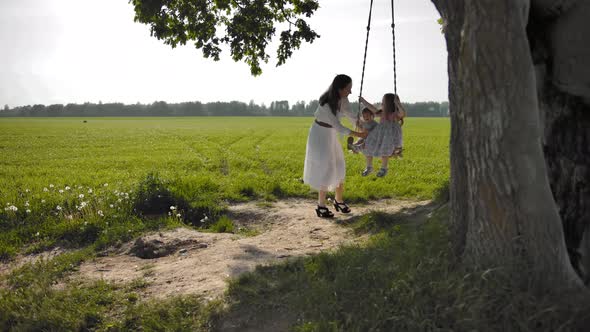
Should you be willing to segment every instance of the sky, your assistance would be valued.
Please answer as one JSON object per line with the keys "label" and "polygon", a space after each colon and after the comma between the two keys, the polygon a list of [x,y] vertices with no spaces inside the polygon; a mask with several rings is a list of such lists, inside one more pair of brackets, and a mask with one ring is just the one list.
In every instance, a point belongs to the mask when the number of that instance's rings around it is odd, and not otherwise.
{"label": "sky", "polygon": [[[320,0],[320,8],[308,22],[321,37],[311,44],[304,43],[283,66],[276,67],[276,42],[270,45],[271,60],[262,66],[262,76],[253,77],[247,64],[233,61],[225,49],[219,62],[204,58],[201,51],[189,44],[174,49],[151,36],[147,25],[134,22],[134,10],[128,0],[0,0],[0,107],[7,104],[11,107],[36,104],[59,104],[93,102],[151,103],[155,101],[174,103],[192,101],[208,102],[233,100],[269,104],[274,100],[307,101],[317,99],[327,88],[336,74],[345,73],[353,78],[352,102],[359,95],[369,4],[370,0]],[[430,0],[395,0],[396,28],[397,91],[403,102],[448,101],[446,51],[444,38],[436,21],[439,16]],[[379,101],[384,93],[393,92],[393,68],[390,0],[374,0],[374,5],[362,95],[369,100]]]}

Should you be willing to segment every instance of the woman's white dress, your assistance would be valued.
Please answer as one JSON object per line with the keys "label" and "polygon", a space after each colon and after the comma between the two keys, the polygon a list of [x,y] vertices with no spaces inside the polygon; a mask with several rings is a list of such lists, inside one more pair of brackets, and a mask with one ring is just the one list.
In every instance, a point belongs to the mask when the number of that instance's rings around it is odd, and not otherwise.
{"label": "woman's white dress", "polygon": [[352,123],[356,123],[356,115],[352,112],[350,104],[347,98],[340,99],[340,109],[335,116],[327,103],[323,106],[319,106],[314,115],[316,120],[331,125],[332,128],[322,127],[314,121],[310,129],[307,143],[304,170],[303,181],[314,189],[325,191],[332,191],[340,184],[344,182],[345,174],[345,163],[343,149],[340,143],[338,134],[349,135],[352,131],[345,127],[340,123],[340,119],[344,116],[348,117]]}

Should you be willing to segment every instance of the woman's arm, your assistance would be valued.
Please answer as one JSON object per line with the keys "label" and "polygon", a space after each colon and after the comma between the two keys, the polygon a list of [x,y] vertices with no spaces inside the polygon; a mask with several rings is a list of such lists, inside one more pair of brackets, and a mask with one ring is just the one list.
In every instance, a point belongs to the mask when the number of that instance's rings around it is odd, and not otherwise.
{"label": "woman's arm", "polygon": [[342,98],[341,101],[340,108],[340,112],[349,119],[350,123],[358,127],[358,120],[357,114],[353,111],[351,106],[350,103],[347,98]]}
{"label": "woman's arm", "polygon": [[359,102],[361,103],[374,113],[378,113],[380,111],[375,106],[367,101],[361,96],[359,98]]}
{"label": "woman's arm", "polygon": [[362,133],[356,132],[348,128],[341,124],[337,116],[332,113],[327,103],[326,105],[320,107],[316,113],[316,120],[331,125],[333,129],[344,135],[350,135],[358,137],[366,137],[366,134]]}

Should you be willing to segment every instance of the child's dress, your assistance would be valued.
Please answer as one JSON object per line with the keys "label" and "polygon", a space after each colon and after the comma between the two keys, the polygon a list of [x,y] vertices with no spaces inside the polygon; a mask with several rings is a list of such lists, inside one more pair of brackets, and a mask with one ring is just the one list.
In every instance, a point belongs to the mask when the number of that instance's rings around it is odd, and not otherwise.
{"label": "child's dress", "polygon": [[348,117],[351,122],[356,121],[356,117],[353,113],[347,98],[340,99],[340,109],[335,116],[332,112],[328,104],[318,107],[315,113],[315,120],[310,129],[306,149],[306,156],[304,166],[304,170],[303,181],[313,189],[325,191],[333,191],[339,184],[343,183],[345,176],[345,161],[342,146],[339,140],[339,134],[344,135],[349,135],[352,131],[345,127],[340,123],[340,119],[344,116]]}
{"label": "child's dress", "polygon": [[379,157],[392,155],[395,149],[403,147],[402,134],[402,129],[400,123],[394,120],[394,113],[386,114],[383,112],[381,116],[381,121],[374,129],[370,131],[366,139],[362,153],[367,156]]}
{"label": "child's dress", "polygon": [[[359,128],[367,132],[367,133],[372,131],[378,124],[375,120],[369,120],[371,121],[362,122],[359,124]],[[353,144],[357,146],[358,147],[362,147],[365,141],[365,138],[361,138],[355,143]]]}

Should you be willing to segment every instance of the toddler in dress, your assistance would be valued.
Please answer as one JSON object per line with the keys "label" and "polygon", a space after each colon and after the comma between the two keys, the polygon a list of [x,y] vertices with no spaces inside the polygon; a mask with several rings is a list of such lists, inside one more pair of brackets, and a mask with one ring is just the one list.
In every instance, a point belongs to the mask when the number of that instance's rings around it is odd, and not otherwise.
{"label": "toddler in dress", "polygon": [[[365,107],[361,112],[362,116],[362,122],[358,126],[361,132],[368,134],[373,129],[379,124],[374,120],[375,116],[373,112],[368,108]],[[347,141],[347,148],[357,154],[364,146],[365,138],[361,138],[356,142],[354,142],[354,137],[350,136]]]}
{"label": "toddler in dress", "polygon": [[366,156],[367,165],[365,169],[362,173],[363,177],[369,174],[373,171],[372,163],[373,157],[381,157],[382,163],[381,168],[377,174],[378,178],[384,176],[388,173],[388,162],[390,157],[401,157],[403,148],[402,131],[401,126],[406,113],[397,95],[390,93],[383,95],[382,104],[382,110],[377,109],[375,106],[365,100],[364,98],[360,97],[360,102],[366,106],[370,111],[380,116],[381,120],[378,124],[368,135],[364,142],[363,146],[360,150]]}

